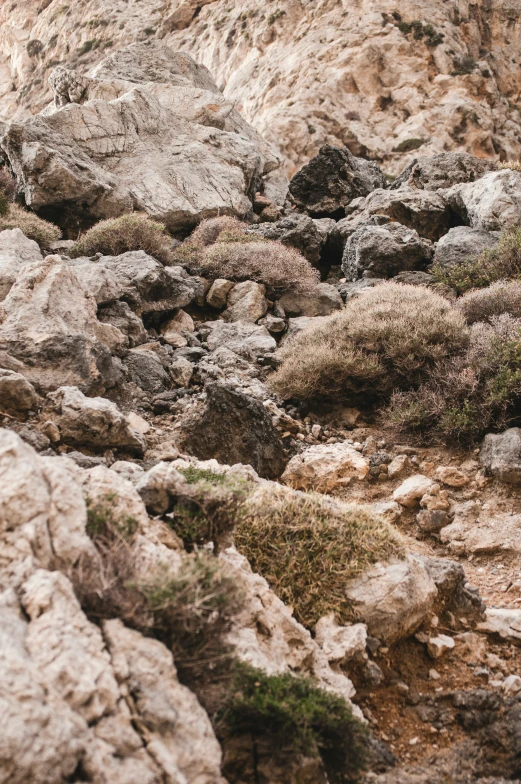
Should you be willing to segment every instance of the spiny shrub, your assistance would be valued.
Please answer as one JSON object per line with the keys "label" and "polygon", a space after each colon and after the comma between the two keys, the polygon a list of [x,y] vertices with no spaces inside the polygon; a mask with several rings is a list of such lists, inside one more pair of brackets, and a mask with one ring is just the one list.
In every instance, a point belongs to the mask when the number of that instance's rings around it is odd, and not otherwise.
{"label": "spiny shrub", "polygon": [[12,174],[6,166],[2,166],[4,167],[0,167],[0,190],[5,196],[8,202],[12,202],[16,195],[16,181]]}
{"label": "spiny shrub", "polygon": [[9,203],[7,213],[2,215],[0,210],[0,231],[18,228],[29,238],[37,242],[43,250],[49,249],[51,245],[59,239],[61,235],[60,229],[54,225],[40,218],[35,214],[25,210],[18,205],[13,203]]}
{"label": "spiny shrub", "polygon": [[258,488],[250,497],[246,505],[247,511],[238,522],[234,537],[236,547],[249,561],[253,570],[265,577],[276,594],[294,610],[297,620],[310,628],[324,615],[333,611],[339,623],[353,621],[353,608],[346,596],[346,583],[373,563],[404,555],[403,544],[398,534],[380,518],[362,507],[348,504],[314,493],[301,493],[282,486],[268,489]]}
{"label": "spiny shrub", "polygon": [[506,313],[516,318],[521,318],[521,281],[499,281],[486,288],[472,290],[459,299],[456,305],[462,312],[469,324],[477,322],[488,322],[494,317]]}
{"label": "spiny shrub", "polygon": [[464,353],[434,367],[425,383],[416,390],[395,394],[391,400],[389,408],[382,416],[385,421],[394,425],[399,432],[440,443],[461,443],[468,445],[475,443],[489,430],[501,430],[521,419],[521,322],[506,314],[498,317],[492,317],[489,323],[475,323],[471,329],[469,346]]}
{"label": "spiny shrub", "polygon": [[171,240],[164,225],[153,220],[143,213],[131,213],[115,218],[101,221],[83,234],[79,238],[70,252],[71,257],[91,256],[98,252],[104,255],[115,256],[130,251],[142,250],[166,265],[171,261]]}
{"label": "spiny shrub", "polygon": [[514,279],[521,278],[521,227],[514,228],[504,231],[497,246],[491,249],[486,249],[478,256],[450,266],[433,265],[431,272],[435,277],[437,281],[453,287],[460,294],[464,293],[476,288],[484,288],[499,280]]}
{"label": "spiny shrub", "polygon": [[253,280],[266,285],[276,297],[289,289],[304,291],[312,290],[319,282],[319,274],[297,250],[285,246],[278,242],[261,240],[245,234],[245,239],[240,241],[230,240],[215,243],[206,248],[198,261],[196,271],[210,279],[225,278],[236,281]]}
{"label": "spiny shrub", "polygon": [[231,696],[217,715],[216,726],[218,734],[224,739],[247,734],[256,739],[269,739],[271,749],[302,753],[309,757],[320,756],[332,784],[356,781],[367,762],[368,732],[361,722],[354,717],[351,709],[345,700],[320,688],[310,679],[289,674],[269,675],[246,665],[238,665]]}
{"label": "spiny shrub", "polygon": [[190,235],[189,242],[198,245],[206,247],[215,243],[223,231],[241,231],[241,228],[246,225],[234,217],[228,216],[218,216],[210,219],[203,220]]}
{"label": "spiny shrub", "polygon": [[373,288],[362,296],[350,301],[344,310],[330,316],[299,334],[278,353],[282,365],[270,378],[271,386],[285,398],[309,399],[323,397],[348,402],[365,404],[386,398],[397,388],[407,388],[417,385],[435,363],[456,353],[464,347],[467,339],[467,332],[463,315],[441,296],[423,287],[386,283]]}

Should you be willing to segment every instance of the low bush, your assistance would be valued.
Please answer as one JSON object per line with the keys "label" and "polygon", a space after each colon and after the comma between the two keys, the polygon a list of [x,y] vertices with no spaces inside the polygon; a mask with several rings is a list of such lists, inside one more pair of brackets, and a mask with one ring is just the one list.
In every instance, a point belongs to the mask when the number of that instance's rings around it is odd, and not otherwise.
{"label": "low bush", "polygon": [[480,322],[488,322],[495,317],[505,313],[517,318],[521,318],[521,281],[499,281],[486,288],[473,290],[466,294],[457,301],[457,306],[462,312],[469,324]]}
{"label": "low bush", "polygon": [[342,698],[325,691],[309,679],[288,674],[270,675],[245,665],[241,665],[237,668],[232,695],[217,715],[216,727],[219,735],[226,738],[248,734],[254,739],[269,739],[271,748],[304,754],[309,757],[321,756],[329,781],[333,784],[356,781],[367,761],[368,732],[362,723],[353,716],[351,709]]}
{"label": "low bush", "polygon": [[0,190],[5,196],[8,202],[14,201],[17,188],[15,179],[7,167],[5,166],[0,167]]}
{"label": "low bush", "polygon": [[351,300],[345,308],[299,334],[278,353],[282,364],[270,378],[270,385],[284,398],[310,399],[323,397],[355,404],[366,404],[387,398],[394,390],[413,387],[420,382],[435,363],[460,351],[468,340],[464,316],[440,295],[423,287],[385,283],[371,289],[362,296]]}
{"label": "low bush", "polygon": [[206,248],[197,263],[195,271],[211,279],[224,278],[236,281],[253,280],[266,285],[275,297],[290,289],[305,291],[311,290],[320,282],[319,273],[311,265],[296,249],[285,246],[278,242],[266,241],[246,234],[241,241],[229,235],[225,242],[220,241]]}
{"label": "low bush", "polygon": [[333,611],[339,624],[354,620],[353,610],[345,594],[347,581],[361,573],[373,563],[404,555],[403,544],[398,534],[380,518],[362,507],[351,505],[314,493],[304,494],[282,486],[266,489],[259,488],[250,497],[247,504],[247,512],[238,522],[234,538],[237,549],[249,560],[253,570],[265,577],[276,594],[288,605],[294,608],[295,618],[309,628],[325,615]]}
{"label": "low bush", "polygon": [[218,216],[210,219],[203,220],[190,235],[189,242],[193,244],[205,247],[214,244],[218,239],[220,234],[225,231],[241,232],[241,227],[246,226],[236,218],[229,216]]}
{"label": "low bush", "polygon": [[168,264],[171,260],[171,240],[164,225],[153,220],[143,213],[131,213],[115,218],[101,221],[80,236],[70,252],[71,257],[91,256],[98,252],[104,255],[115,256],[130,251],[142,250],[164,264]]}
{"label": "low bush", "polygon": [[431,272],[438,282],[446,284],[454,288],[460,295],[473,289],[487,287],[496,281],[521,278],[521,226],[503,232],[497,246],[491,249],[487,249],[480,255],[460,263],[448,266],[433,265]]}
{"label": "low bush", "polygon": [[4,192],[0,190],[0,217],[7,215],[7,214],[9,210],[9,203],[6,196]]}
{"label": "low bush", "polygon": [[441,443],[461,443],[468,445],[478,442],[485,433],[492,430],[501,430],[521,419],[521,321],[505,314],[491,319],[491,323],[477,323],[471,328],[469,348],[459,356],[438,364],[432,371],[426,382],[416,390],[394,394],[389,407],[382,417],[385,421],[394,425],[399,432]]}
{"label": "low bush", "polygon": [[500,162],[498,165],[500,169],[510,169],[516,171],[521,172],[521,161],[503,161],[505,162]]}
{"label": "low bush", "polygon": [[0,231],[18,228],[29,238],[37,242],[43,250],[48,250],[53,243],[60,239],[61,235],[60,229],[54,225],[40,218],[35,214],[25,210],[17,204],[9,203],[6,215],[0,212]]}

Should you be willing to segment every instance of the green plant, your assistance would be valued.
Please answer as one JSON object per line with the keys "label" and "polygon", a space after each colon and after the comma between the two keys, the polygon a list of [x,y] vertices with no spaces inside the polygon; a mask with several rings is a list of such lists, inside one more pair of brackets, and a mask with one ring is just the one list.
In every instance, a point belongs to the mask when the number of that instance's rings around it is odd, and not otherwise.
{"label": "green plant", "polygon": [[7,213],[3,215],[0,212],[0,231],[10,229],[19,228],[29,239],[33,239],[44,249],[49,249],[53,242],[57,241],[61,235],[59,228],[32,213],[25,210],[16,204],[10,203]]}
{"label": "green plant", "polygon": [[90,39],[83,42],[79,47],[77,51],[78,56],[82,56],[87,53],[98,48],[102,42],[98,39]]}
{"label": "green plant", "polygon": [[469,55],[465,55],[454,59],[454,69],[451,73],[452,76],[465,75],[469,74],[473,72],[477,66],[476,61]]}
{"label": "green plant", "polygon": [[284,398],[314,399],[323,397],[355,404],[366,404],[386,399],[395,389],[415,387],[436,362],[457,353],[464,347],[468,337],[463,315],[439,294],[423,287],[385,283],[372,288],[362,296],[348,302],[346,308],[303,331],[279,351],[280,367],[270,378],[269,383]]}
{"label": "green plant", "polygon": [[418,149],[425,144],[425,140],[418,138],[411,138],[403,141],[393,148],[393,152],[409,152]]}
{"label": "green plant", "polygon": [[340,624],[354,619],[353,609],[346,595],[347,582],[378,561],[403,556],[404,548],[399,535],[380,518],[363,507],[347,504],[320,494],[298,492],[284,486],[267,488],[261,486],[247,500],[245,512],[238,521],[234,537],[237,549],[248,558],[253,570],[266,578],[272,588],[283,601],[294,609],[295,618],[310,628],[324,615],[333,612]]}
{"label": "green plant", "polygon": [[195,484],[198,482],[203,481],[217,485],[222,485],[226,483],[228,475],[225,473],[217,473],[209,469],[201,468],[194,466],[190,466],[187,468],[180,468],[179,471],[185,478],[189,484]]}
{"label": "green plant", "polygon": [[521,415],[521,322],[505,314],[498,317],[491,317],[490,323],[475,323],[471,329],[469,347],[462,354],[436,366],[425,383],[416,390],[394,394],[389,407],[382,416],[386,423],[390,423],[401,433],[420,437],[438,443],[461,443],[472,446],[489,430],[500,430],[518,421]]}
{"label": "green plant", "polygon": [[276,9],[276,11],[270,14],[267,18],[267,23],[270,25],[274,24],[275,22],[283,16],[286,15],[286,11],[282,9]]}
{"label": "green plant", "polygon": [[104,255],[119,255],[128,251],[142,250],[165,264],[171,262],[171,240],[164,225],[153,220],[143,213],[129,213],[116,218],[101,221],[80,236],[70,252],[71,257],[90,256],[98,252]]}
{"label": "green plant", "polygon": [[138,521],[130,515],[122,514],[119,508],[118,499],[116,493],[110,493],[94,503],[91,499],[87,498],[87,532],[90,537],[94,539],[101,537],[118,537],[126,540],[131,539],[138,529]]}
{"label": "green plant", "polygon": [[362,723],[353,716],[350,706],[340,697],[325,691],[309,679],[289,674],[269,675],[246,665],[238,665],[236,672],[232,694],[217,715],[216,724],[218,734],[226,738],[248,734],[255,739],[269,738],[272,749],[285,749],[311,756],[321,756],[329,780],[333,784],[356,781],[361,771],[366,767],[368,732]]}
{"label": "green plant", "polygon": [[425,43],[429,46],[434,47],[442,43],[444,39],[444,35],[436,31],[434,27],[430,24],[425,24],[418,20],[415,20],[409,23],[403,22],[400,17],[395,23],[395,25],[403,34],[407,35],[412,32],[414,39],[418,40],[425,39]]}
{"label": "green plant", "polygon": [[431,271],[438,282],[451,286],[460,294],[464,293],[473,289],[484,288],[497,281],[502,280],[521,278],[521,227],[516,227],[502,232],[498,245],[493,248],[484,250],[479,256],[449,266],[433,265]]}

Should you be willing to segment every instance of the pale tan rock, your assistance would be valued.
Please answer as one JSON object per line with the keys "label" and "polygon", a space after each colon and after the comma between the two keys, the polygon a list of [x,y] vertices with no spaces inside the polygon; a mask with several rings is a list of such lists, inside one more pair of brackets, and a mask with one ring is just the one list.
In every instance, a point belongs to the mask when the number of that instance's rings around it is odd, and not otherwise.
{"label": "pale tan rock", "polygon": [[440,634],[436,636],[429,638],[427,644],[427,650],[432,659],[437,659],[443,656],[447,652],[451,650],[455,647],[454,639],[444,634]]}
{"label": "pale tan rock", "polygon": [[0,232],[0,301],[4,300],[15,281],[20,270],[26,264],[43,260],[39,245],[33,240],[28,239],[19,228]]}
{"label": "pale tan rock", "polygon": [[149,519],[144,502],[133,484],[125,475],[130,473],[139,480],[144,471],[130,471],[131,463],[122,466],[123,460],[118,464],[113,464],[110,469],[102,465],[83,471],[80,477],[85,496],[89,499],[89,504],[104,509],[108,509],[115,519],[131,519],[142,531],[147,530]]}
{"label": "pale tan rock", "polygon": [[256,322],[266,314],[267,308],[267,302],[265,297],[266,289],[264,285],[251,281],[246,281],[235,284],[228,294],[227,303],[227,308],[222,315],[224,319],[229,321]]}
{"label": "pale tan rock", "polygon": [[182,388],[188,386],[193,375],[194,369],[194,365],[187,359],[183,357],[176,357],[169,366],[169,373],[174,385]]}
{"label": "pale tan rock", "polygon": [[521,523],[521,515],[513,513],[491,514],[483,511],[476,516],[456,514],[452,523],[444,528],[440,535],[441,541],[448,545],[448,549],[455,554],[490,554],[501,552],[517,554],[521,553],[521,542],[519,538],[519,527]]}
{"label": "pale tan rock", "polygon": [[206,296],[206,303],[212,307],[219,309],[225,307],[228,294],[235,284],[231,281],[224,279],[215,279],[213,282]]}
{"label": "pale tan rock", "polygon": [[34,388],[22,374],[9,370],[0,367],[0,410],[8,414],[21,415],[25,415],[32,410],[34,411],[38,408],[39,398]]}
{"label": "pale tan rock", "polygon": [[365,478],[369,471],[369,461],[358,452],[354,447],[342,441],[336,444],[323,444],[310,447],[290,460],[281,478],[288,485],[301,490],[312,489],[322,492],[328,492],[347,483],[353,478],[361,480]]}
{"label": "pale tan rock", "polygon": [[512,643],[521,647],[521,610],[512,608],[488,608],[485,612],[485,620],[477,625],[477,630]]}
{"label": "pale tan rock", "polygon": [[413,507],[418,505],[423,496],[430,491],[434,483],[426,476],[419,474],[415,474],[405,480],[393,493],[393,499],[405,507]]}
{"label": "pale tan rock", "polygon": [[407,455],[399,455],[394,458],[388,466],[387,471],[389,479],[393,479],[399,476],[410,466],[410,461]]}
{"label": "pale tan rock", "polygon": [[329,663],[342,667],[352,660],[363,660],[366,656],[367,627],[363,624],[359,623],[348,626],[340,626],[335,622],[334,613],[320,619],[315,626],[315,639],[322,649]]}
{"label": "pale tan rock", "polygon": [[442,490],[439,484],[433,483],[427,493],[423,495],[420,501],[420,506],[424,509],[431,511],[447,511],[450,507],[450,501],[446,490]]}
{"label": "pale tan rock", "polygon": [[466,474],[454,467],[450,466],[439,466],[436,470],[435,477],[444,484],[451,487],[459,488],[465,486],[470,481]]}
{"label": "pale tan rock", "polygon": [[202,327],[208,330],[207,342],[210,351],[225,347],[247,360],[254,361],[260,356],[274,351],[277,345],[274,339],[269,333],[265,327],[247,322],[228,322],[218,321],[212,322],[206,322]]}
{"label": "pale tan rock", "polygon": [[389,523],[393,524],[400,518],[403,512],[403,507],[395,501],[391,501],[387,502],[377,502],[372,504],[371,507],[374,512],[384,518]]}
{"label": "pale tan rock", "polygon": [[183,334],[184,332],[192,333],[195,329],[194,323],[192,317],[187,313],[181,309],[176,315],[171,318],[161,326],[161,333],[165,341],[169,344],[175,347],[187,346],[187,341]]}
{"label": "pale tan rock", "polygon": [[279,300],[279,304],[288,316],[300,318],[303,317],[310,317],[327,316],[334,312],[343,308],[343,301],[337,289],[329,283],[320,283],[310,292],[303,292],[291,291],[285,292]]}
{"label": "pale tan rock", "polygon": [[458,656],[465,661],[472,663],[478,663],[484,660],[487,650],[486,638],[482,635],[472,632],[465,632],[455,636],[456,648]]}

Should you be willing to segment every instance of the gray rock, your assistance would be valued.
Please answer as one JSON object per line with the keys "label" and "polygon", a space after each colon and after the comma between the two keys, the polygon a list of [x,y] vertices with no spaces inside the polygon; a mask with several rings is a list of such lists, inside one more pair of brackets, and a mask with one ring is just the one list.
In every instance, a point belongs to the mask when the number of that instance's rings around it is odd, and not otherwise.
{"label": "gray rock", "polygon": [[33,240],[28,239],[20,229],[0,231],[0,301],[4,300],[16,279],[21,268],[26,264],[42,260],[42,255],[38,244]]}
{"label": "gray rock", "polygon": [[23,416],[32,410],[36,410],[39,400],[39,398],[34,388],[22,374],[6,369],[0,367],[0,413],[6,413],[17,416],[21,415]]}
{"label": "gray rock", "polygon": [[139,348],[130,350],[125,359],[128,380],[134,383],[147,392],[161,392],[170,388],[171,382],[170,377],[157,353],[152,350]]}
{"label": "gray rock", "polygon": [[337,289],[344,302],[348,302],[352,299],[361,295],[366,291],[383,281],[383,279],[373,278],[363,278],[353,282],[342,283],[338,285]]}
{"label": "gray rock", "polygon": [[327,232],[320,231],[315,222],[309,216],[301,214],[294,214],[283,218],[273,223],[264,223],[249,227],[247,233],[260,235],[266,239],[278,241],[285,245],[295,248],[316,267],[320,261],[320,252],[327,239]]}
{"label": "gray rock", "polygon": [[119,300],[99,307],[97,312],[98,320],[102,323],[110,324],[119,330],[126,337],[126,348],[132,348],[138,346],[147,342],[148,336],[141,319],[134,313],[126,302]]}
{"label": "gray rock", "polygon": [[178,442],[181,449],[203,460],[214,458],[225,464],[241,463],[251,465],[260,476],[267,478],[278,478],[282,473],[286,463],[283,445],[269,414],[259,401],[237,390],[220,383],[209,383],[206,387],[207,398],[204,410],[190,413],[180,427]]}
{"label": "gray rock", "polygon": [[395,222],[391,222],[381,226],[365,225],[357,229],[347,240],[342,260],[342,269],[346,278],[351,281],[356,281],[365,273],[367,277],[390,278],[400,272],[424,268],[428,265],[432,257],[431,243],[421,238],[415,230]]}
{"label": "gray rock", "polygon": [[513,427],[500,434],[487,434],[484,439],[480,450],[479,459],[486,472],[503,482],[511,484],[521,484],[521,428]]}
{"label": "gray rock", "polygon": [[499,233],[486,231],[482,229],[465,226],[459,226],[451,229],[436,243],[434,255],[434,264],[446,267],[462,263],[479,255],[485,250],[496,246],[499,239]]}
{"label": "gray rock", "polygon": [[421,271],[404,271],[393,277],[391,281],[408,285],[429,286],[435,282],[435,278],[428,273]]}
{"label": "gray rock", "polygon": [[266,314],[267,308],[267,302],[265,296],[267,287],[254,281],[245,281],[240,283],[235,284],[228,295],[227,302],[227,309],[222,313],[222,318],[227,321],[238,322],[236,321],[251,322],[255,322]]}
{"label": "gray rock", "polygon": [[445,234],[450,227],[451,217],[448,207],[441,194],[431,191],[403,186],[395,190],[385,190],[381,188],[376,189],[364,199],[357,200],[353,205],[353,213],[345,224],[352,224],[356,221],[358,216],[366,221],[371,215],[386,216],[391,220],[416,230],[420,236],[435,241]]}
{"label": "gray rock", "polygon": [[416,521],[421,531],[427,533],[433,533],[438,531],[450,523],[450,519],[446,511],[440,510],[422,510],[417,514]]}
{"label": "gray rock", "polygon": [[498,171],[490,172],[474,182],[459,184],[444,192],[444,197],[448,205],[459,215],[463,222],[472,227],[488,231],[496,231],[515,227],[521,223],[521,172],[510,169],[503,169]]}
{"label": "gray rock", "polygon": [[497,162],[489,159],[479,158],[464,152],[444,152],[429,156],[420,156],[409,165],[390,185],[390,189],[394,190],[405,185],[421,189],[434,190],[441,188],[448,188],[456,184],[472,182],[478,179],[488,172],[497,170]]}
{"label": "gray rock", "polygon": [[290,182],[288,197],[299,209],[315,217],[338,217],[344,215],[344,209],[352,199],[366,195],[376,188],[383,188],[385,184],[384,175],[375,163],[353,156],[347,148],[337,148],[330,145],[324,145],[316,156],[299,171]]}
{"label": "gray rock", "polygon": [[329,315],[343,307],[343,301],[337,289],[333,285],[326,283],[320,283],[313,290],[308,293],[304,293],[292,290],[285,292],[278,301],[280,305],[288,316],[293,317],[300,317],[305,316],[312,317]]}
{"label": "gray rock", "polygon": [[200,335],[207,340],[208,347],[211,351],[224,346],[247,360],[254,361],[259,357],[273,352],[276,348],[276,343],[265,327],[245,322],[239,322],[227,323],[220,320],[212,322],[207,322],[199,327]]}

